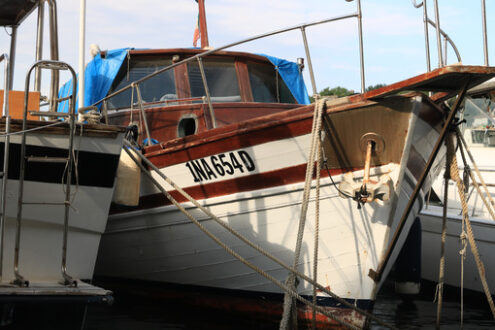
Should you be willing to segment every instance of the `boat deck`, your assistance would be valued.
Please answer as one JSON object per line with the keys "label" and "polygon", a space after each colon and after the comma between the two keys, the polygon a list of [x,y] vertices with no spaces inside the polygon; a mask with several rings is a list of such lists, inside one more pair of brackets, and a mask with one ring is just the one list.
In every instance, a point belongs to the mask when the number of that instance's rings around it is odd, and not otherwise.
{"label": "boat deck", "polygon": [[77,287],[69,287],[61,284],[50,282],[44,282],[32,283],[27,287],[21,287],[16,285],[5,283],[0,284],[0,303],[33,302],[33,303],[46,302],[69,302],[92,303],[107,303],[111,304],[113,301],[113,293],[110,291],[81,281],[77,281]]}

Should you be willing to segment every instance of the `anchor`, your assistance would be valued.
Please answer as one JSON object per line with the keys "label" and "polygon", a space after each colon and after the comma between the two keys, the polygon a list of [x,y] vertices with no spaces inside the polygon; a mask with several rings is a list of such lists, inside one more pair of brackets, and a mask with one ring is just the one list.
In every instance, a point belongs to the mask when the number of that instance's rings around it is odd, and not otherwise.
{"label": "anchor", "polygon": [[391,187],[392,181],[389,175],[384,175],[380,176],[379,180],[375,181],[370,178],[371,159],[372,155],[384,151],[384,142],[382,137],[374,133],[366,133],[361,139],[361,145],[362,149],[365,149],[365,155],[364,174],[362,182],[355,180],[352,172],[347,172],[339,186],[339,195],[344,198],[351,198],[358,202],[358,208],[361,204],[370,203],[377,200],[388,201],[390,198]]}

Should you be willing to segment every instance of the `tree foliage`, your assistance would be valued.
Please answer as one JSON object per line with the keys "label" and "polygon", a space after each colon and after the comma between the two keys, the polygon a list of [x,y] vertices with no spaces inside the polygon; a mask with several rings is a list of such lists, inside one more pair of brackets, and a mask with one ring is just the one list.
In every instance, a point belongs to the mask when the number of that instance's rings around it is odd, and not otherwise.
{"label": "tree foliage", "polygon": [[[350,90],[344,87],[338,86],[333,88],[327,87],[321,90],[319,93],[320,96],[330,96],[341,97],[348,96],[352,95],[356,93],[354,90]],[[367,92],[376,89],[386,86],[386,84],[378,84],[374,85],[371,85],[367,87],[365,91]],[[314,102],[314,98],[310,97],[311,102]]]}
{"label": "tree foliage", "polygon": [[327,87],[325,89],[321,90],[319,94],[322,96],[330,96],[334,95],[338,97],[348,96],[353,94],[356,93],[352,90],[349,90],[346,88],[339,86],[333,88]]}
{"label": "tree foliage", "polygon": [[372,85],[368,86],[365,90],[367,92],[383,87],[387,86],[385,85],[387,84],[375,84],[377,85]]}

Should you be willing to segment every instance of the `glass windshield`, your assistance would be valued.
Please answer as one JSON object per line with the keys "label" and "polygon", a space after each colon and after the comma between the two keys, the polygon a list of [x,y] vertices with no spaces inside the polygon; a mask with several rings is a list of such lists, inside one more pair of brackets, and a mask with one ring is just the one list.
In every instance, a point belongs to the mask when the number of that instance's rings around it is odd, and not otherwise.
{"label": "glass windshield", "polygon": [[[131,59],[129,64],[126,60],[122,65],[122,69],[119,72],[115,80],[109,93],[111,93],[129,85],[133,82],[172,64],[172,59]],[[173,68],[143,82],[139,86],[143,102],[153,102],[177,99],[174,74]],[[131,88],[124,92],[113,97],[108,102],[108,108],[113,109],[130,107],[131,101]],[[133,102],[137,103],[137,96],[135,91]]]}
{"label": "glass windshield", "polygon": [[296,103],[294,98],[285,83],[276,70],[274,66],[256,63],[250,63],[248,66],[249,76],[254,102],[288,103]]}
{"label": "glass windshield", "polygon": [[[203,65],[207,83],[212,102],[240,102],[241,100],[239,87],[235,67],[234,60],[218,59],[203,59]],[[188,63],[188,69],[190,88],[192,97],[201,97],[206,95],[198,62],[195,61]]]}

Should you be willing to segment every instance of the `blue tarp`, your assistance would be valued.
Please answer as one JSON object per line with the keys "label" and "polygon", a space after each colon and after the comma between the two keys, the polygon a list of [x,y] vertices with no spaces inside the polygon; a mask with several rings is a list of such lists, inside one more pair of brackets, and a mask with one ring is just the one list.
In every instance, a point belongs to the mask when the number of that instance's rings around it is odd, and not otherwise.
{"label": "blue tarp", "polygon": [[258,54],[265,57],[277,68],[280,75],[295,98],[299,104],[310,104],[310,101],[303,78],[296,63],[263,54]]}
{"label": "blue tarp", "polygon": [[[84,102],[86,106],[92,105],[106,96],[123,62],[127,55],[127,51],[131,48],[121,48],[123,49],[110,50],[106,52],[105,58],[101,58],[100,54],[96,55],[93,60],[88,63],[85,70],[85,87]],[[72,79],[63,85],[59,91],[59,97],[65,97],[71,94],[72,90]],[[59,104],[58,111],[64,112],[68,112],[68,100]],[[76,102],[76,109],[79,108],[78,102]]]}
{"label": "blue tarp", "polygon": [[[92,105],[106,96],[130,48],[121,48],[123,49],[110,50],[106,52],[105,58],[101,58],[100,54],[97,54],[93,60],[89,62],[85,70],[85,94],[84,98],[86,106]],[[303,78],[296,63],[263,54],[260,54],[268,59],[276,68],[284,81],[299,104],[310,104],[309,97],[304,82]],[[72,91],[72,79],[63,85],[59,91],[59,98],[69,96]],[[68,112],[68,101],[59,103],[58,111],[63,112]],[[76,109],[79,108],[78,102],[76,102]]]}

